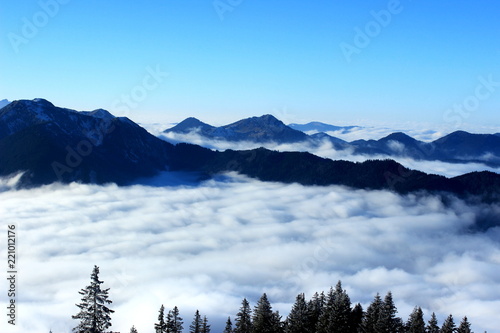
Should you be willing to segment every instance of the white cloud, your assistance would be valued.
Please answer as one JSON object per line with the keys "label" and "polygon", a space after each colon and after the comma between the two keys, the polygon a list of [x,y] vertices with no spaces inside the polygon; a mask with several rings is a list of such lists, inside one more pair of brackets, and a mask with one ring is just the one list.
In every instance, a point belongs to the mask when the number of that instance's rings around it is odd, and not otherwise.
{"label": "white cloud", "polygon": [[[19,244],[19,314],[17,330],[21,332],[66,332],[76,324],[70,317],[77,312],[78,291],[88,284],[93,264],[100,266],[104,287],[111,287],[110,296],[114,302],[113,331],[127,332],[133,324],[142,332],[152,331],[161,303],[170,308],[177,304],[188,328],[195,310],[207,315],[216,332],[228,315],[235,316],[243,297],[249,298],[253,306],[262,292],[267,292],[274,307],[285,316],[298,293],[305,292],[309,298],[313,292],[326,290],[341,278],[353,301],[368,305],[376,292],[392,291],[401,316],[406,320],[414,305],[423,307],[427,319],[434,310],[442,321],[451,312],[457,319],[467,314],[475,331],[492,331],[500,326],[500,320],[492,311],[500,306],[500,278],[497,273],[500,262],[499,228],[492,229],[487,233],[468,233],[464,231],[474,222],[475,209],[455,199],[451,207],[445,207],[439,198],[413,195],[402,197],[390,192],[354,190],[341,187],[306,187],[295,184],[264,183],[233,175],[222,180],[211,180],[196,186],[151,187],[138,185],[128,187],[84,185],[50,185],[38,189],[0,192],[2,224],[17,223]],[[11,332],[10,328],[1,328],[2,332]],[[5,290],[5,280],[0,287]]]}
{"label": "white cloud", "polygon": [[393,152],[401,154],[402,153],[403,153],[406,148],[404,144],[400,142],[392,140],[391,140],[387,142],[387,144],[388,148],[392,150]]}
{"label": "white cloud", "polygon": [[[216,140],[208,139],[194,132],[186,134],[168,133],[163,133],[151,131],[151,133],[163,139],[172,143],[187,142],[203,146],[207,148],[223,151],[228,149],[243,150],[253,149],[263,147],[273,150],[282,151],[296,151],[309,152],[318,156],[335,160],[344,160],[356,162],[361,162],[371,159],[386,159],[390,158],[411,169],[419,170],[428,173],[442,175],[448,177],[453,177],[476,171],[489,171],[500,173],[500,167],[491,167],[481,163],[449,163],[438,161],[415,160],[407,157],[389,157],[386,155],[354,155],[352,149],[340,150],[336,150],[328,140],[324,140],[320,145],[314,145],[308,142],[280,144],[272,142],[261,143],[244,141],[232,142],[224,140]],[[394,151],[403,151],[405,146],[395,141],[391,141],[388,143]]]}

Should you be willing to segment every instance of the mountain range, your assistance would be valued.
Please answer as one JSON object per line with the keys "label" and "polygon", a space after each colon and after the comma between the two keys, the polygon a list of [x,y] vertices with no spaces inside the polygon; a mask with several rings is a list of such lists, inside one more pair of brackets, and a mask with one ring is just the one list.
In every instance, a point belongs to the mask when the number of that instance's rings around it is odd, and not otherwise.
{"label": "mountain range", "polygon": [[290,143],[303,141],[308,139],[308,135],[298,130],[293,129],[285,125],[280,121],[271,115],[263,115],[265,116],[247,118],[228,125],[217,127],[212,126],[192,117],[188,118],[171,128],[164,131],[166,133],[172,132],[177,133],[186,134],[191,132],[195,132],[207,138],[220,140],[235,141],[267,142],[271,141],[283,143]]}
{"label": "mountain range", "polygon": [[292,123],[288,125],[290,128],[304,132],[339,132],[343,134],[351,132],[356,130],[364,128],[360,126],[337,126],[324,123],[315,121],[316,122],[310,122],[306,124],[300,124]]}
{"label": "mountain range", "polygon": [[[248,141],[260,143],[273,142],[278,144],[304,142],[317,147],[329,141],[335,150],[348,150],[355,155],[374,155],[388,158],[395,157],[406,157],[418,160],[441,161],[452,163],[482,163],[489,166],[500,167],[500,135],[496,134],[474,134],[463,131],[457,131],[431,142],[425,142],[417,140],[401,132],[396,132],[378,140],[358,140],[350,142],[329,135],[325,132],[336,131],[347,132],[361,128],[357,126],[342,127],[316,122],[312,122],[304,125],[296,124],[286,125],[271,115],[265,115],[260,117],[247,118],[225,126],[215,127],[202,122],[195,118],[188,118],[180,123],[164,132],[181,134],[194,133],[209,139],[233,141]],[[310,135],[303,132],[317,132]]]}
{"label": "mountain range", "polygon": [[[228,150],[221,152],[186,143],[172,144],[154,136],[128,118],[115,116],[102,109],[86,112],[80,112],[56,106],[44,99],[14,101],[0,110],[0,176],[8,176],[22,172],[19,187],[30,187],[57,182],[107,183],[112,182],[125,186],[138,178],[152,176],[164,171],[187,171],[196,172],[205,177],[229,171],[235,171],[260,180],[309,185],[342,185],[362,189],[389,189],[399,193],[406,193],[418,191],[447,192],[462,196],[475,195],[488,202],[498,201],[500,197],[500,175],[492,172],[476,172],[452,178],[428,174],[406,168],[392,160],[369,160],[362,163],[325,159],[306,152],[277,152],[262,148],[244,151]],[[269,117],[251,118],[250,122],[237,123],[225,128],[232,138],[241,135],[251,135],[258,138],[279,137],[294,141],[305,134],[296,130],[283,128],[282,123]],[[273,130],[272,134],[262,133],[259,127],[261,123],[268,124]],[[193,117],[176,126],[178,130],[188,122],[200,125]],[[412,142],[406,137],[400,135],[387,140],[405,140],[406,145]],[[200,131],[206,130],[213,134],[214,127],[201,125]],[[456,139],[459,144],[468,135]],[[187,123],[186,131],[192,127]]]}

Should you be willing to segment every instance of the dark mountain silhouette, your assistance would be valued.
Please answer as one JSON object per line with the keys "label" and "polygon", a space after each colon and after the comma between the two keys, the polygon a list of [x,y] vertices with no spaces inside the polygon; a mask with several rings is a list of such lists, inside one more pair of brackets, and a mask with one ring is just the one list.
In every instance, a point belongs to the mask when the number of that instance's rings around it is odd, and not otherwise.
{"label": "dark mountain silhouette", "polygon": [[215,127],[202,122],[194,117],[189,117],[165,132],[171,131],[173,132],[185,134],[195,131],[199,133],[204,136],[210,136],[215,129]]}
{"label": "dark mountain silhouette", "polygon": [[[287,126],[272,116],[267,116],[248,118],[226,126],[216,127],[206,124],[194,118],[188,118],[176,126],[165,131],[185,134],[191,132],[195,132],[206,138],[231,141],[248,141],[262,143],[270,142],[277,143],[285,143],[306,142],[313,146],[318,146],[327,141],[331,143],[334,149],[339,150],[349,149],[354,155],[381,155],[388,158],[395,157],[406,157],[418,160],[441,161],[452,163],[468,163],[472,162],[485,164],[494,167],[500,167],[500,136],[496,134],[473,134],[462,131],[455,132],[432,142],[425,142],[417,140],[401,132],[396,132],[378,140],[359,140],[348,142],[329,135],[323,132],[341,130],[345,133],[360,127],[354,126],[341,127],[318,122],[314,122],[302,125],[294,124]],[[296,130],[309,131],[319,131],[321,132],[309,135]]]}
{"label": "dark mountain silhouette", "polygon": [[[19,185],[26,187],[57,182],[107,183],[127,184],[140,177],[152,176],[164,170],[181,171],[195,171],[208,176],[229,171],[235,171],[261,180],[289,183],[295,182],[306,185],[341,185],[362,189],[388,189],[400,193],[406,193],[420,191],[447,192],[462,196],[473,195],[486,202],[498,202],[500,198],[500,175],[489,172],[473,173],[449,179],[445,177],[408,169],[393,160],[369,160],[362,163],[324,159],[306,152],[277,152],[262,148],[245,151],[228,150],[223,152],[214,151],[198,146],[185,143],[174,145],[157,138],[127,118],[115,117],[103,110],[80,112],[56,107],[46,100],[14,101],[0,111],[0,176],[6,176],[19,172],[24,172]],[[419,148],[419,143],[404,135],[396,134],[387,138],[385,142],[396,141]],[[272,118],[256,119],[257,123],[264,122],[281,126]],[[253,127],[251,122],[243,127],[248,129]],[[235,128],[241,128],[243,124],[237,124]]]}
{"label": "dark mountain silhouette", "polygon": [[180,133],[197,132],[208,138],[231,141],[273,142],[284,143],[299,142],[307,140],[308,136],[303,132],[292,129],[271,115],[265,115],[260,117],[253,117],[241,120],[231,124],[219,127],[214,127],[204,123],[194,118],[188,118],[172,128],[165,130],[166,133],[171,132]]}
{"label": "dark mountain silhouette", "polygon": [[7,175],[17,172],[25,172],[21,179],[21,185],[28,186],[46,184],[57,181],[68,182],[77,181],[87,183],[97,183],[114,182],[121,184],[128,182],[131,178],[149,176],[166,169],[173,146],[156,138],[139,126],[126,118],[118,118],[101,109],[90,112],[80,112],[56,107],[46,100],[38,99],[33,101],[23,100],[13,102],[0,110],[0,175]]}
{"label": "dark mountain silhouette", "polygon": [[337,126],[324,123],[320,122],[310,122],[306,124],[298,124],[294,123],[287,125],[291,128],[304,132],[314,131],[321,132],[335,132],[339,131],[342,133],[348,133],[353,130],[363,128],[359,126]]}
{"label": "dark mountain silhouette", "polygon": [[463,156],[468,157],[473,157],[478,156],[478,152],[483,155],[487,154],[491,154],[500,159],[500,137],[496,135],[484,134],[473,134],[463,131],[456,131],[433,142],[438,147],[441,154],[450,158],[454,158]]}

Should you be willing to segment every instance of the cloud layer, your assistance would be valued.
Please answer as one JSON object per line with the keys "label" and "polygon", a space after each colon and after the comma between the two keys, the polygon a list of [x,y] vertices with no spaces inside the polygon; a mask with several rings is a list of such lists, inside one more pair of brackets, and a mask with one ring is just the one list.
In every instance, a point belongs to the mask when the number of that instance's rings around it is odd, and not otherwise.
{"label": "cloud layer", "polygon": [[[151,126],[147,128],[151,133],[163,139],[172,143],[187,142],[203,146],[211,149],[220,150],[234,149],[237,150],[245,150],[263,147],[273,150],[282,151],[298,151],[309,152],[318,156],[335,160],[344,160],[356,162],[361,162],[371,159],[393,159],[408,168],[422,171],[431,174],[437,174],[449,177],[453,177],[476,171],[489,171],[500,173],[500,168],[495,168],[479,163],[449,163],[438,161],[434,161],[416,160],[411,158],[401,157],[389,157],[385,155],[354,155],[352,150],[348,149],[344,150],[336,150],[328,140],[324,140],[322,144],[316,145],[306,142],[281,144],[272,142],[263,143],[249,142],[244,141],[234,142],[223,140],[215,140],[204,137],[195,132],[186,134],[170,133],[162,133],[157,131],[159,127],[153,127]],[[405,149],[404,145],[398,142],[393,142],[393,149],[401,151]]]}
{"label": "cloud layer", "polygon": [[[194,186],[153,187],[138,185],[128,187],[83,185],[52,185],[36,189],[16,191],[8,190],[9,181],[2,185],[0,215],[5,224],[14,223],[18,225],[19,255],[19,332],[66,332],[76,324],[70,317],[77,313],[78,291],[88,284],[93,264],[100,266],[104,287],[111,287],[110,297],[114,302],[113,331],[127,332],[133,324],[142,332],[152,332],[161,303],[168,309],[177,304],[188,328],[196,309],[208,316],[215,332],[227,317],[236,313],[244,296],[253,304],[266,291],[275,309],[286,315],[298,292],[305,292],[308,298],[316,291],[326,290],[341,279],[353,302],[360,302],[366,307],[376,293],[393,292],[400,315],[405,321],[415,305],[422,306],[427,319],[432,311],[436,312],[441,323],[450,312],[458,319],[467,314],[475,331],[494,331],[500,324],[496,309],[500,308],[500,229],[494,228],[485,233],[468,233],[467,229],[473,223],[475,209],[456,199],[446,208],[438,198],[411,195],[403,197],[389,192],[354,190],[341,187],[309,187],[259,182],[232,174]],[[9,327],[1,332],[12,332]]]}

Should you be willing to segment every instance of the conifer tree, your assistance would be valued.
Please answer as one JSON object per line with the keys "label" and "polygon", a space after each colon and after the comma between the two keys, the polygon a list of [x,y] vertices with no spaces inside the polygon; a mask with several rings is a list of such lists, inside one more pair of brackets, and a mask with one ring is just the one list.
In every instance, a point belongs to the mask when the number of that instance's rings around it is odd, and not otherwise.
{"label": "conifer tree", "polygon": [[203,319],[201,333],[210,333],[211,329],[210,328],[211,325],[208,324],[208,320],[206,316],[204,316]]}
{"label": "conifer tree", "polygon": [[253,333],[275,333],[277,328],[277,320],[277,316],[273,313],[271,305],[267,297],[266,293],[264,293],[259,300],[256,305],[254,309],[252,321],[253,329]]}
{"label": "conifer tree", "polygon": [[276,312],[273,312],[272,320],[272,324],[273,330],[275,333],[284,333],[285,326],[283,322],[282,321],[282,317],[279,313],[279,311],[274,311]]}
{"label": "conifer tree", "polygon": [[302,293],[297,296],[294,304],[286,320],[286,333],[314,333],[313,327],[310,326],[311,319],[309,309],[307,304],[305,300],[305,295]]}
{"label": "conifer tree", "polygon": [[326,301],[326,297],[322,291],[320,295],[316,292],[313,296],[313,298],[309,301],[308,305],[309,319],[310,321],[309,326],[311,330],[315,330],[316,326],[318,325],[319,319],[324,309]]}
{"label": "conifer tree", "polygon": [[234,333],[252,333],[251,310],[250,306],[245,297],[242,302],[242,305],[239,312],[237,313],[235,321],[236,322],[235,326]]}
{"label": "conifer tree", "polygon": [[183,329],[183,320],[184,319],[179,316],[179,311],[177,307],[178,306],[174,306],[173,310],[169,311],[169,313],[167,317],[167,333],[181,333]]}
{"label": "conifer tree", "polygon": [[471,325],[468,321],[467,317],[465,316],[462,320],[457,330],[457,333],[471,333]]}
{"label": "conifer tree", "polygon": [[368,307],[362,322],[361,327],[362,332],[367,333],[378,333],[376,325],[379,319],[382,309],[383,303],[381,298],[379,294],[377,293],[373,301]]}
{"label": "conifer tree", "polygon": [[135,326],[132,326],[130,330],[130,333],[138,333],[137,328],[136,330]]}
{"label": "conifer tree", "polygon": [[342,289],[341,281],[338,281],[334,292],[333,311],[330,316],[330,320],[335,328],[330,332],[342,332],[342,333],[350,331],[351,317],[351,303],[350,298],[345,290]]}
{"label": "conifer tree", "polygon": [[351,315],[351,304],[350,299],[346,291],[342,289],[341,281],[338,281],[334,291],[332,287],[328,294],[325,308],[320,317],[317,326],[317,333],[344,333],[350,331]]}
{"label": "conifer tree", "polygon": [[393,301],[392,293],[389,291],[386,295],[382,304],[382,307],[380,311],[379,318],[376,324],[376,328],[377,332],[397,332],[400,328],[401,324],[401,320],[396,317],[397,310],[395,305]]}
{"label": "conifer tree", "polygon": [[330,316],[333,310],[334,294],[333,288],[330,288],[330,289],[326,296],[325,304],[324,304],[316,326],[316,332],[319,333],[328,333],[330,329],[332,329],[330,326]]}
{"label": "conifer tree", "polygon": [[351,323],[350,324],[350,333],[357,333],[361,325],[363,319],[364,313],[363,308],[360,303],[357,303],[354,307],[351,312],[350,319]]}
{"label": "conifer tree", "polygon": [[446,319],[443,324],[439,332],[442,333],[455,333],[456,331],[456,326],[454,322],[453,316],[450,314]]}
{"label": "conifer tree", "polygon": [[99,267],[94,266],[91,276],[91,284],[78,293],[83,296],[81,299],[81,303],[76,305],[80,310],[78,314],[71,318],[80,320],[80,323],[72,331],[76,333],[101,333],[108,329],[112,325],[110,314],[115,312],[105,305],[113,303],[108,299],[109,295],[108,296],[109,289],[101,289],[101,284],[104,282],[99,280]]}
{"label": "conifer tree", "polygon": [[426,332],[425,328],[425,324],[423,316],[423,312],[421,308],[419,307],[415,307],[413,311],[410,315],[406,325],[406,332],[409,333],[424,333]]}
{"label": "conifer tree", "polygon": [[166,333],[171,333],[173,328],[173,315],[171,310],[170,310],[165,317]]}
{"label": "conifer tree", "polygon": [[190,326],[190,333],[201,333],[201,329],[202,323],[201,317],[199,313],[199,310],[196,310],[194,318],[192,323]]}
{"label": "conifer tree", "polygon": [[431,318],[428,322],[427,326],[426,327],[426,333],[439,333],[440,328],[439,328],[437,319],[435,313],[433,312],[431,316]]}
{"label": "conifer tree", "polygon": [[159,323],[155,323],[154,327],[156,333],[166,333],[167,331],[167,324],[165,321],[164,308],[163,304],[162,304],[159,311],[158,322]]}
{"label": "conifer tree", "polygon": [[226,325],[224,330],[223,333],[233,333],[233,332],[232,322],[229,316],[226,322]]}

